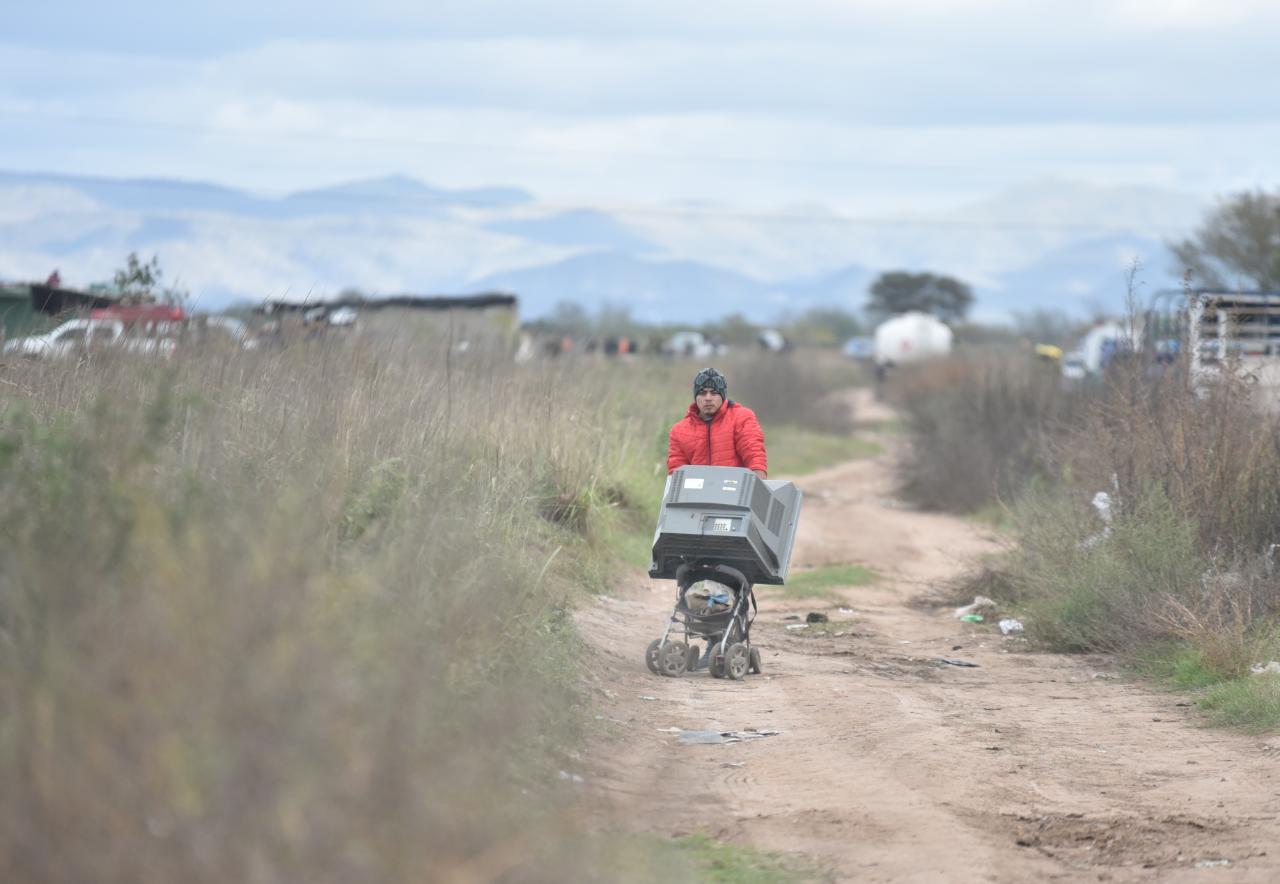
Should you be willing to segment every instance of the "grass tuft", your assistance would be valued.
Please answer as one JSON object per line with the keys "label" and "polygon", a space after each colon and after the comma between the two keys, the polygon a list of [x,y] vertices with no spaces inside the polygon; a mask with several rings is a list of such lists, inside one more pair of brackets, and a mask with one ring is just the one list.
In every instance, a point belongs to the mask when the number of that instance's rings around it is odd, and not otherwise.
{"label": "grass tuft", "polygon": [[880,578],[875,572],[865,566],[854,564],[824,566],[812,569],[792,572],[789,576],[787,584],[775,588],[779,593],[780,598],[789,600],[818,599],[837,601],[843,597],[835,590],[869,585]]}
{"label": "grass tuft", "polygon": [[769,472],[771,477],[784,476],[801,476],[823,468],[848,461],[872,458],[882,455],[884,450],[878,442],[852,433],[842,434],[825,433],[789,426],[766,427],[769,458]]}
{"label": "grass tuft", "polygon": [[815,868],[810,860],[775,852],[765,851],[718,842],[703,834],[693,834],[674,839],[670,845],[689,863],[700,872],[698,880],[718,884],[782,884],[829,881],[834,880],[831,874]]}
{"label": "grass tuft", "polygon": [[1280,676],[1264,675],[1244,677],[1212,686],[1199,704],[1214,723],[1252,733],[1263,733],[1280,728]]}

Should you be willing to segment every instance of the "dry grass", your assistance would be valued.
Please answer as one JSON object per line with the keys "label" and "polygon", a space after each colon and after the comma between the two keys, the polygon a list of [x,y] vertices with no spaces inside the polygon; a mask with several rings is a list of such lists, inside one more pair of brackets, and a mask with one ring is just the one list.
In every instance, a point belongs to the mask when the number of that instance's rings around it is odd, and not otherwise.
{"label": "dry grass", "polygon": [[33,882],[559,880],[591,878],[596,860],[555,846],[580,837],[569,785],[559,780],[589,719],[570,612],[576,593],[608,584],[619,548],[650,531],[663,480],[666,430],[689,401],[684,366],[571,360],[553,365],[513,366],[503,343],[467,330],[471,346],[460,354],[439,328],[409,328],[254,352],[188,351],[166,364],[99,354],[79,363],[8,363],[0,373],[0,880]]}
{"label": "dry grass", "polygon": [[[989,591],[1025,613],[1030,635],[1060,650],[1103,650],[1142,656],[1154,647],[1192,660],[1204,677],[1229,678],[1246,674],[1250,665],[1276,654],[1280,580],[1272,577],[1270,551],[1280,539],[1280,421],[1254,404],[1249,386],[1228,376],[1196,395],[1187,388],[1185,365],[1173,365],[1161,373],[1138,360],[1120,361],[1102,382],[1073,395],[1059,391],[1056,377],[1038,377],[1030,365],[968,359],[937,364],[903,379],[899,390],[911,419],[912,453],[903,463],[905,486],[921,503],[965,509],[990,499],[994,492],[1011,501],[1018,548],[982,580]],[[1114,523],[1108,535],[1089,501],[1101,490],[1110,494]]]}
{"label": "dry grass", "polygon": [[1229,567],[1215,566],[1201,575],[1199,592],[1189,592],[1186,597],[1167,596],[1155,610],[1154,620],[1168,636],[1196,649],[1201,666],[1220,677],[1248,677],[1251,665],[1271,660],[1280,648],[1280,635],[1277,631],[1275,621],[1280,605],[1280,583],[1269,571],[1264,560],[1255,558]]}
{"label": "dry grass", "polygon": [[1279,539],[1276,524],[1280,509],[1280,421],[1256,407],[1247,384],[1225,380],[1198,397],[1186,390],[1184,366],[1175,366],[1167,376],[1148,379],[1137,367],[1117,373],[1080,414],[1075,426],[1053,442],[1053,460],[1077,487],[1114,491],[1119,508],[1140,497],[1145,488],[1158,487],[1176,509],[1194,520],[1201,546],[1207,552],[1260,552]]}
{"label": "dry grass", "polygon": [[972,353],[922,365],[895,376],[889,395],[904,413],[910,445],[899,465],[900,491],[906,498],[923,507],[970,513],[996,500],[1015,497],[1025,483],[1051,469],[1044,445],[1044,436],[1062,422],[1069,420],[1073,399],[1062,391],[1056,369],[1022,355],[993,352],[988,354]]}
{"label": "dry grass", "polygon": [[766,427],[773,425],[789,425],[827,434],[846,435],[852,431],[856,416],[846,391],[865,382],[860,367],[836,355],[817,351],[804,351],[779,354],[760,354],[754,357],[738,356],[729,360],[727,370],[730,382],[730,395],[751,407]]}
{"label": "dry grass", "polygon": [[578,568],[606,556],[595,535],[624,514],[620,502],[656,495],[644,427],[663,418],[599,391],[602,380],[553,367],[519,370],[477,348],[463,356],[356,341],[267,352],[198,354],[164,365],[97,355],[82,364],[8,364],[0,414],[0,708],[0,879],[11,881],[434,881],[506,868],[514,844],[538,838],[533,822],[559,802],[557,784],[542,779],[564,759],[582,723],[569,603]]}

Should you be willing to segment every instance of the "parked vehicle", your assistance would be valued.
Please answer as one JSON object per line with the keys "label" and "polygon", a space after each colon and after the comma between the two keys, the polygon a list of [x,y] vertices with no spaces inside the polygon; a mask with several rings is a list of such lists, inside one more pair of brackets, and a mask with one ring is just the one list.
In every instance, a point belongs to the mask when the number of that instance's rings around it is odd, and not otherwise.
{"label": "parked vehicle", "polygon": [[96,318],[90,317],[69,320],[46,334],[19,338],[4,344],[4,355],[56,359],[100,349],[115,348],[137,353],[156,353],[171,357],[177,348],[173,337],[132,335],[128,334],[125,322],[116,318]]}
{"label": "parked vehicle", "polygon": [[948,355],[952,346],[953,332],[948,326],[930,314],[917,311],[910,311],[886,320],[876,328],[874,336],[874,360],[877,366],[882,369],[918,363]]}
{"label": "parked vehicle", "polygon": [[787,350],[789,345],[782,333],[776,329],[768,328],[760,331],[758,337],[758,343],[761,349],[767,352],[778,353]]}
{"label": "parked vehicle", "polygon": [[356,310],[348,307],[341,307],[333,311],[328,316],[328,324],[333,327],[355,327],[358,317]]}
{"label": "parked vehicle", "polygon": [[184,330],[189,339],[199,344],[210,344],[235,346],[245,349],[256,349],[260,343],[244,322],[235,317],[227,315],[198,314],[190,318]]}
{"label": "parked vehicle", "polygon": [[1074,381],[1100,377],[1118,353],[1137,351],[1142,335],[1141,327],[1134,328],[1125,323],[1113,321],[1098,322],[1081,339],[1074,351],[1063,357],[1062,373],[1065,380]]}
{"label": "parked vehicle", "polygon": [[3,353],[35,358],[57,358],[94,347],[114,344],[124,333],[124,324],[117,320],[78,318],[64,323],[45,334],[17,338],[5,344]]}
{"label": "parked vehicle", "polygon": [[858,360],[871,360],[875,353],[875,341],[873,337],[867,336],[857,336],[847,339],[842,348],[843,355],[847,358]]}
{"label": "parked vehicle", "polygon": [[673,356],[693,358],[706,358],[716,354],[716,349],[701,332],[693,331],[681,331],[674,334],[663,347],[664,352]]}

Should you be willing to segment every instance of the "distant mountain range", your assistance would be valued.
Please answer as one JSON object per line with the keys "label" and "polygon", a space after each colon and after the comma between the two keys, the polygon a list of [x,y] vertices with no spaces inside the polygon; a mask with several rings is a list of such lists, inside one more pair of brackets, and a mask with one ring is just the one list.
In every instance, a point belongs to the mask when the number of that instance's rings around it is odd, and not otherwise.
{"label": "distant mountain range", "polygon": [[279,196],[267,196],[210,184],[158,179],[119,179],[0,171],[0,279],[42,279],[56,267],[72,286],[109,278],[129,251],[159,255],[167,279],[189,290],[200,306],[215,310],[235,301],[271,298],[322,299],[352,287],[370,295],[454,293],[499,289],[517,293],[526,319],[547,314],[561,301],[629,308],[637,318],[653,321],[704,321],[737,312],[759,322],[818,305],[859,310],[878,271],[893,269],[927,270],[957,276],[975,287],[977,318],[1003,320],[1020,311],[1120,309],[1126,298],[1126,271],[1138,260],[1138,294],[1144,297],[1177,281],[1163,240],[1189,231],[1206,206],[1198,197],[1150,188],[1099,188],[1056,179],[1033,182],[941,217],[850,218],[819,209],[758,215],[720,206],[681,206],[644,209],[546,205],[519,187],[444,190],[398,175]]}

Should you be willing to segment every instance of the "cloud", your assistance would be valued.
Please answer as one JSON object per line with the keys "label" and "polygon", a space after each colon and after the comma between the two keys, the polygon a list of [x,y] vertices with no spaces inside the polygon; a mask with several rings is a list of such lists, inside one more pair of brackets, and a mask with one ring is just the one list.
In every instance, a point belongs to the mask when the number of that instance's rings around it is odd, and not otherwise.
{"label": "cloud", "polygon": [[208,55],[274,40],[344,38],[356,40],[413,39],[572,38],[590,41],[691,39],[706,42],[800,37],[810,41],[857,42],[868,34],[948,32],[969,39],[984,32],[1088,35],[1104,28],[1138,33],[1160,27],[1257,27],[1276,20],[1273,5],[1263,0],[1085,0],[1067,5],[1056,0],[793,0],[784,4],[769,0],[707,0],[693,5],[679,0],[617,0],[587,5],[576,0],[434,0],[428,4],[399,0],[368,0],[358,5],[316,0],[224,0],[216,4],[177,4],[163,0],[141,0],[115,5],[80,0],[47,0],[41,3],[16,4],[6,11],[6,32],[11,42],[64,48],[115,47],[131,53],[150,52],[175,56]]}
{"label": "cloud", "polygon": [[1128,29],[1151,31],[1156,30],[1188,30],[1203,35],[1205,30],[1232,28],[1251,23],[1276,22],[1276,7],[1272,0],[1150,0],[1113,0],[1102,7],[1104,16],[1111,24]]}
{"label": "cloud", "polygon": [[1091,0],[1073,5],[987,0],[811,0],[676,5],[675,0],[621,0],[614,4],[440,0],[426,5],[371,0],[357,17],[339,4],[229,0],[212,11],[147,0],[116,11],[85,3],[25,4],[10,14],[0,52],[0,119],[18,123],[0,146],[0,167],[212,178],[276,191],[399,170],[449,185],[520,183],[555,199],[648,201],[686,197],[726,200],[749,206],[822,199],[844,208],[951,204],[1029,176],[1066,171],[1092,179],[1215,189],[1280,178],[1273,150],[1280,114],[1270,86],[1280,78],[1280,58],[1269,46],[1278,14],[1259,1]]}

